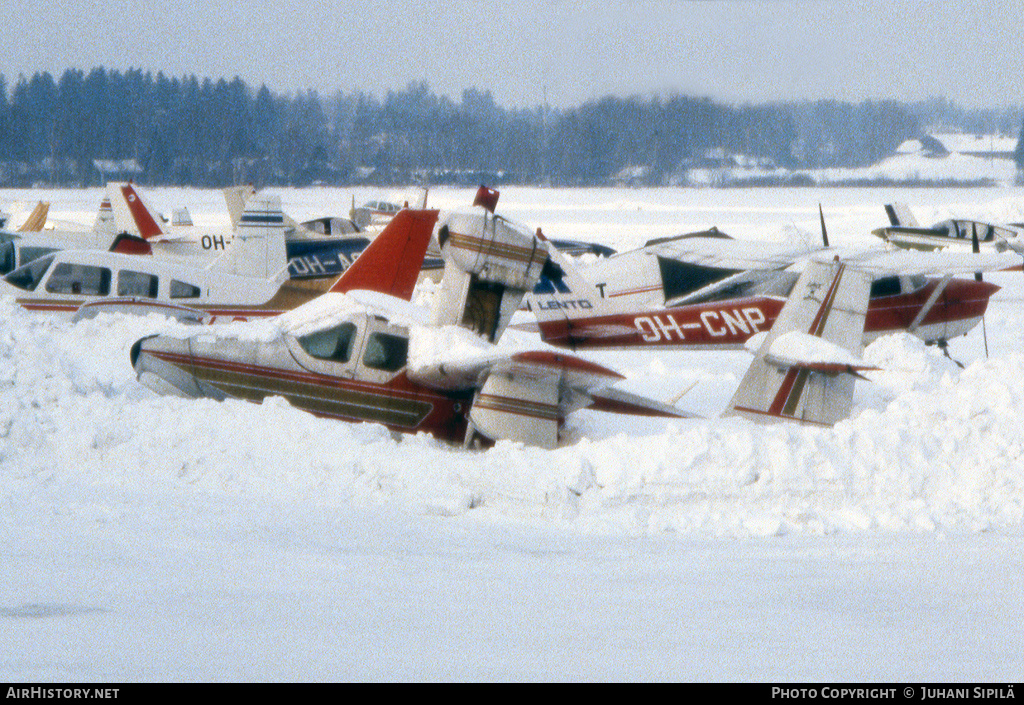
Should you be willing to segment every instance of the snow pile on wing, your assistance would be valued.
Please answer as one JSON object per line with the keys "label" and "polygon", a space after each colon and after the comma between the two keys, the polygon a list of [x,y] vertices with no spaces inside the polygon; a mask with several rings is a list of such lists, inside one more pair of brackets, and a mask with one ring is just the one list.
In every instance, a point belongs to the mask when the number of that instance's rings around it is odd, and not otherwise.
{"label": "snow pile on wing", "polygon": [[411,374],[442,364],[484,364],[504,356],[496,347],[469,330],[458,326],[447,325],[438,327],[430,326],[417,326],[410,329],[410,342],[408,356],[408,367]]}
{"label": "snow pile on wing", "polygon": [[326,293],[298,307],[279,316],[258,320],[220,324],[199,331],[194,327],[185,329],[178,334],[184,337],[200,335],[254,342],[266,342],[276,339],[285,332],[296,336],[304,336],[330,328],[348,320],[353,316],[367,313],[384,317],[396,324],[410,327],[427,324],[429,313],[421,307],[397,298],[376,292],[356,290],[346,293]]}
{"label": "snow pile on wing", "polygon": [[[857,367],[871,366],[866,361],[854,355],[844,348],[820,337],[800,331],[790,331],[778,336],[772,343],[767,353],[767,358],[774,364],[798,366],[803,365],[845,365]],[[756,354],[766,338],[768,330],[752,336],[745,344],[745,349]]]}

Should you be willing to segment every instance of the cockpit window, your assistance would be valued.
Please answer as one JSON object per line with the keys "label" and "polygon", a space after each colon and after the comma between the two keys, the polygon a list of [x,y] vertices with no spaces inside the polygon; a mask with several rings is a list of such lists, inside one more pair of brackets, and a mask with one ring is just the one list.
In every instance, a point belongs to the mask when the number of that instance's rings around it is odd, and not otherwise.
{"label": "cockpit window", "polygon": [[347,322],[333,328],[297,338],[300,345],[308,354],[315,358],[340,362],[347,362],[351,359],[357,330],[354,323]]}
{"label": "cockpit window", "polygon": [[0,244],[0,274],[5,274],[14,269],[15,263],[15,248],[13,242],[7,241]]}
{"label": "cockpit window", "polygon": [[917,291],[927,285],[928,281],[927,277],[923,275],[914,275],[909,277],[909,292]]}
{"label": "cockpit window", "polygon": [[176,280],[172,280],[170,286],[170,298],[174,299],[181,298],[199,298],[201,294],[200,288],[192,284]]}
{"label": "cockpit window", "polygon": [[46,291],[51,293],[96,296],[106,296],[110,289],[111,272],[108,268],[60,262],[53,270],[46,283]]}
{"label": "cockpit window", "polygon": [[5,276],[5,281],[17,287],[27,291],[34,291],[47,272],[55,257],[51,256],[35,260],[23,266],[16,269]]}
{"label": "cockpit window", "polygon": [[363,356],[363,364],[371,368],[389,371],[397,371],[406,365],[408,353],[408,338],[384,333],[373,333],[367,342],[365,352]]}
{"label": "cockpit window", "polygon": [[874,280],[871,286],[870,297],[875,298],[893,296],[900,294],[901,290],[899,278],[895,276],[889,276]]}
{"label": "cockpit window", "polygon": [[123,270],[118,273],[118,285],[117,290],[118,296],[131,296],[151,298],[156,298],[158,294],[158,277],[150,274],[128,270]]}

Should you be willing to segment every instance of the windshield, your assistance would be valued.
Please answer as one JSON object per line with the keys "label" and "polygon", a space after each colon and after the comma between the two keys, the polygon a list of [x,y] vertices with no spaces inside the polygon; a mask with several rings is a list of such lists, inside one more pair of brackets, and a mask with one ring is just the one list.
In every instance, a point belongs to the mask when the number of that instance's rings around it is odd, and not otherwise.
{"label": "windshield", "polygon": [[34,291],[47,272],[54,258],[53,255],[35,260],[11,272],[4,277],[7,282],[21,289],[28,291]]}

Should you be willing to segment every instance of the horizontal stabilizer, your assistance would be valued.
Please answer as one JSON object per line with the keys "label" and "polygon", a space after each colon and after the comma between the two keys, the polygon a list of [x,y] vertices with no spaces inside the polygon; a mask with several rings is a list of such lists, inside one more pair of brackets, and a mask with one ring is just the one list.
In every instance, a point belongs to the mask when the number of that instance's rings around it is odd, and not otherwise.
{"label": "horizontal stabilizer", "polygon": [[822,338],[800,331],[790,331],[776,338],[764,355],[765,362],[783,369],[792,367],[806,369],[826,374],[852,373],[875,370],[879,368],[850,353],[847,349]]}
{"label": "horizontal stabilizer", "polygon": [[872,278],[870,274],[849,268],[838,260],[830,263],[811,261],[801,275],[770,331],[761,338],[752,362],[726,410],[726,415],[739,415],[758,421],[789,420],[816,425],[831,425],[848,416],[852,405],[854,379],[860,371],[873,368],[860,359],[866,312]]}
{"label": "horizontal stabilizer", "polygon": [[152,247],[148,241],[140,237],[126,233],[122,233],[116,236],[108,251],[125,254],[140,255],[152,255],[153,252]]}
{"label": "horizontal stabilizer", "polygon": [[587,408],[592,410],[631,415],[655,417],[686,418],[698,418],[698,416],[678,409],[673,406],[614,388],[609,387],[596,392],[589,392],[593,401]]}

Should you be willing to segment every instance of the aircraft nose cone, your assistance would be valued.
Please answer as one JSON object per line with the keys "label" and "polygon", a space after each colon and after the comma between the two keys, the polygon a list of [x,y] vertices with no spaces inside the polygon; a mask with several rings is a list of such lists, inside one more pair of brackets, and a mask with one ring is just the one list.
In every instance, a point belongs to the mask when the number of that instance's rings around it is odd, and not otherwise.
{"label": "aircraft nose cone", "polygon": [[149,337],[140,339],[133,344],[130,350],[130,360],[133,368],[138,372],[138,361],[144,341],[148,340]]}
{"label": "aircraft nose cone", "polygon": [[189,368],[191,367],[187,341],[155,335],[140,339],[131,347],[130,358],[139,382],[159,394],[194,398],[204,396]]}

